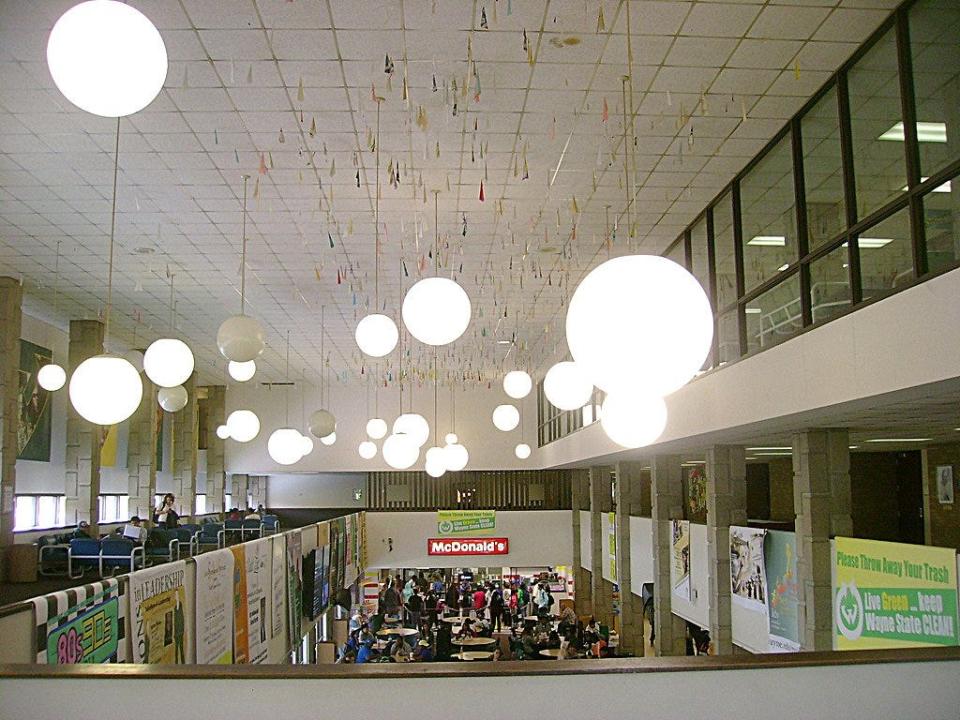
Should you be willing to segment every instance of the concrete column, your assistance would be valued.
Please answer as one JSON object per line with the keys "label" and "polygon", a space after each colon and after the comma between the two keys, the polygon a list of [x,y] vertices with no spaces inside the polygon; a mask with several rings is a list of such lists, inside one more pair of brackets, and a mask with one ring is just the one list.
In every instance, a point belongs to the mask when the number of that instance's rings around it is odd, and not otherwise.
{"label": "concrete column", "polygon": [[[100,452],[104,429],[85,420],[74,410],[73,405],[68,403],[67,420],[65,490],[66,519],[68,523],[84,520],[90,523],[95,534],[98,530],[99,518],[100,470]],[[104,325],[98,320],[72,320],[70,324],[68,360],[70,375],[84,360],[104,352]]]}
{"label": "concrete column", "polygon": [[707,449],[706,456],[707,505],[707,536],[709,599],[709,630],[714,654],[732,654],[730,579],[730,554],[729,525],[744,525],[747,519],[746,510],[746,472],[744,447],[714,446]]}
{"label": "concrete column", "polygon": [[231,479],[232,499],[233,506],[238,508],[245,509],[248,503],[248,486],[250,478],[248,474],[233,474]]}
{"label": "concrete column", "polygon": [[656,456],[651,463],[651,480],[654,572],[655,580],[655,592],[654,643],[658,655],[686,655],[686,622],[681,618],[672,614],[671,549],[671,520],[683,517],[683,504],[681,460],[678,456]]}
{"label": "concrete column", "polygon": [[251,498],[251,506],[255,509],[258,505],[262,504],[266,507],[266,484],[267,480],[266,476],[250,476],[249,491]]}
{"label": "concrete column", "polygon": [[608,562],[608,539],[602,531],[602,516],[612,511],[611,484],[612,467],[591,467],[589,471],[589,481],[591,524],[592,575],[591,580],[594,612],[599,624],[613,625],[613,584],[603,578],[603,572]]}
{"label": "concrete column", "polygon": [[633,587],[631,572],[631,548],[630,517],[641,515],[642,495],[642,473],[641,462],[623,462],[616,465],[616,532],[617,554],[617,576],[620,593],[621,622],[620,639],[622,647],[638,656],[644,655],[644,645],[643,604],[640,586]]}
{"label": "concrete column", "polygon": [[802,650],[828,650],[832,649],[833,619],[830,539],[836,535],[847,536],[852,535],[851,501],[851,486],[849,472],[849,439],[847,429],[813,430],[795,434],[793,440],[794,496],[796,518],[796,536],[798,571],[801,601],[799,611]]}
{"label": "concrete column", "polygon": [[197,465],[198,410],[196,387],[196,372],[183,385],[188,394],[187,405],[173,416],[172,430],[173,434],[173,491],[177,501],[177,511],[182,517],[193,516],[195,512]]}
{"label": "concrete column", "polygon": [[143,400],[129,421],[128,456],[127,460],[128,476],[129,513],[146,520],[152,517],[156,487],[157,421],[159,407],[156,401],[157,388],[143,372]]}
{"label": "concrete column", "polygon": [[206,459],[207,493],[206,507],[208,513],[218,513],[224,511],[225,456],[225,442],[216,436],[216,428],[225,422],[226,417],[225,408],[225,386],[218,385],[205,388],[207,393],[206,404],[206,436],[207,440]]}
{"label": "concrete column", "polygon": [[573,569],[575,598],[575,610],[578,615],[593,615],[592,573],[587,571],[582,565],[587,564],[592,566],[592,558],[582,558],[581,553],[581,511],[589,511],[589,471],[581,469],[571,470],[571,496],[574,561]]}
{"label": "concrete column", "polygon": [[6,579],[4,557],[6,548],[14,545],[14,500],[16,480],[16,461],[19,445],[19,389],[20,343],[22,312],[22,285],[14,278],[0,276],[0,579]]}

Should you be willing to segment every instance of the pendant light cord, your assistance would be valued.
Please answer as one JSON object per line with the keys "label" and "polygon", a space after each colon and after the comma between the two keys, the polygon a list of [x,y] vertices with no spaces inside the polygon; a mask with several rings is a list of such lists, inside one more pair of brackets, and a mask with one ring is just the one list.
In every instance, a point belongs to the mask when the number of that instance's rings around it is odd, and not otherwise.
{"label": "pendant light cord", "polygon": [[241,286],[240,290],[241,300],[241,306],[240,315],[245,315],[245,263],[247,243],[246,229],[247,217],[247,186],[250,175],[243,174],[243,206],[242,229],[241,266]]}
{"label": "pendant light cord", "polygon": [[320,397],[321,407],[325,408],[324,384],[326,365],[325,342],[325,306],[321,306],[321,362]]}
{"label": "pendant light cord", "polygon": [[438,412],[439,375],[438,368],[438,351],[436,345],[434,348],[434,445],[439,447],[439,435]]}
{"label": "pendant light cord", "polygon": [[175,306],[174,283],[174,275],[170,273],[170,323],[171,335],[175,334]]}
{"label": "pendant light cord", "polygon": [[109,335],[110,319],[112,307],[112,286],[115,230],[116,220],[119,153],[120,129],[120,116],[116,120],[114,162],[111,219],[109,242],[107,300],[104,317],[104,343]]}
{"label": "pendant light cord", "polygon": [[375,312],[380,313],[379,286],[380,258],[379,221],[379,210],[380,188],[379,176],[380,162],[380,100],[377,100],[376,133],[376,143],[375,152],[376,161],[375,217]]}
{"label": "pendant light cord", "polygon": [[438,248],[439,242],[438,207],[438,201],[439,191],[434,191],[435,201],[435,235],[434,254],[435,276],[439,276],[439,252]]}
{"label": "pendant light cord", "polygon": [[290,333],[288,329],[286,336],[286,378],[287,382],[285,398],[285,425],[289,427],[289,399],[290,383],[289,364],[290,344],[289,339]]}

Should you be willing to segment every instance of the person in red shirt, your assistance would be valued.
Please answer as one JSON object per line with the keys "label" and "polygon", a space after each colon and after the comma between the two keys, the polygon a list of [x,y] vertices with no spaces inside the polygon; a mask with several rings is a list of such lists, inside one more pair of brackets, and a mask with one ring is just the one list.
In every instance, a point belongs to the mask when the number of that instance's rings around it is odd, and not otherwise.
{"label": "person in red shirt", "polygon": [[486,604],[486,593],[478,584],[475,588],[473,595],[473,609],[478,611],[484,609]]}

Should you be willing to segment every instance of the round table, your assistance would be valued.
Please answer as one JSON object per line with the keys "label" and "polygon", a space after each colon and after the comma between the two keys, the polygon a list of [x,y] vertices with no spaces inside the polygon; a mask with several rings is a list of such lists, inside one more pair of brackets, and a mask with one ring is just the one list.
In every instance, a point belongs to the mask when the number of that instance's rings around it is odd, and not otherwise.
{"label": "round table", "polygon": [[447,617],[441,618],[441,621],[452,624],[459,624],[464,620],[464,616],[451,616]]}
{"label": "round table", "polygon": [[530,616],[524,616],[523,619],[524,621],[529,622],[535,623],[540,621],[540,616],[536,615],[532,615]]}
{"label": "round table", "polygon": [[465,647],[469,646],[474,647],[498,643],[495,638],[475,637],[468,637],[453,639],[451,643]]}
{"label": "round table", "polygon": [[560,658],[563,652],[560,648],[550,648],[548,649],[544,649],[539,651],[539,655],[547,658],[558,659]]}
{"label": "round table", "polygon": [[488,660],[492,659],[494,653],[489,651],[464,651],[452,656],[463,661]]}
{"label": "round table", "polygon": [[382,636],[395,635],[403,637],[407,637],[417,635],[419,631],[413,628],[383,628],[377,632],[377,635]]}

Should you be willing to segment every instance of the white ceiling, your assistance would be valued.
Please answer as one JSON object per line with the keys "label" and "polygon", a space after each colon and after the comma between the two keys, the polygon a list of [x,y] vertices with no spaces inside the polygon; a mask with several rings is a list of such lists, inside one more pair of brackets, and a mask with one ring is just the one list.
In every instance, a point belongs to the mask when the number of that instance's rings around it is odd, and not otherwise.
{"label": "white ceiling", "polygon": [[[432,271],[426,254],[434,239],[433,190],[438,190],[442,272],[461,281],[474,303],[474,318],[465,336],[441,354],[440,367],[485,383],[500,372],[514,331],[522,363],[534,368],[562,351],[562,307],[568,288],[609,252],[661,252],[886,16],[896,0],[792,0],[760,2],[630,2],[633,69],[627,71],[627,5],[611,0],[340,1],[336,0],[133,0],[161,31],[171,60],[165,88],[148,108],[121,123],[116,265],[111,340],[116,347],[142,346],[169,330],[169,273],[173,275],[180,335],[192,345],[203,382],[222,382],[225,374],[213,340],[220,322],[239,308],[242,173],[250,174],[248,308],[269,330],[260,380],[282,379],[285,336],[290,334],[292,374],[315,382],[321,362],[320,307],[326,307],[327,351],[332,372],[355,380],[364,364],[352,337],[357,320],[374,306],[375,155],[369,150],[377,119],[373,91],[381,97],[381,304],[396,318],[402,289]],[[45,64],[46,35],[70,1],[20,2],[0,2],[0,273],[23,277],[31,309],[60,321],[97,315],[104,305],[115,121],[85,114],[66,101],[53,84]],[[622,77],[630,71],[633,86],[632,203],[628,217],[624,182]],[[424,374],[433,352],[415,342],[405,362]],[[395,378],[398,352],[379,371]],[[53,290],[58,243],[61,255],[56,306]],[[397,188],[388,182],[389,163],[401,170]],[[389,82],[383,68],[388,54],[396,68]],[[601,5],[606,29],[597,32]],[[416,122],[422,107],[426,129]]]}

